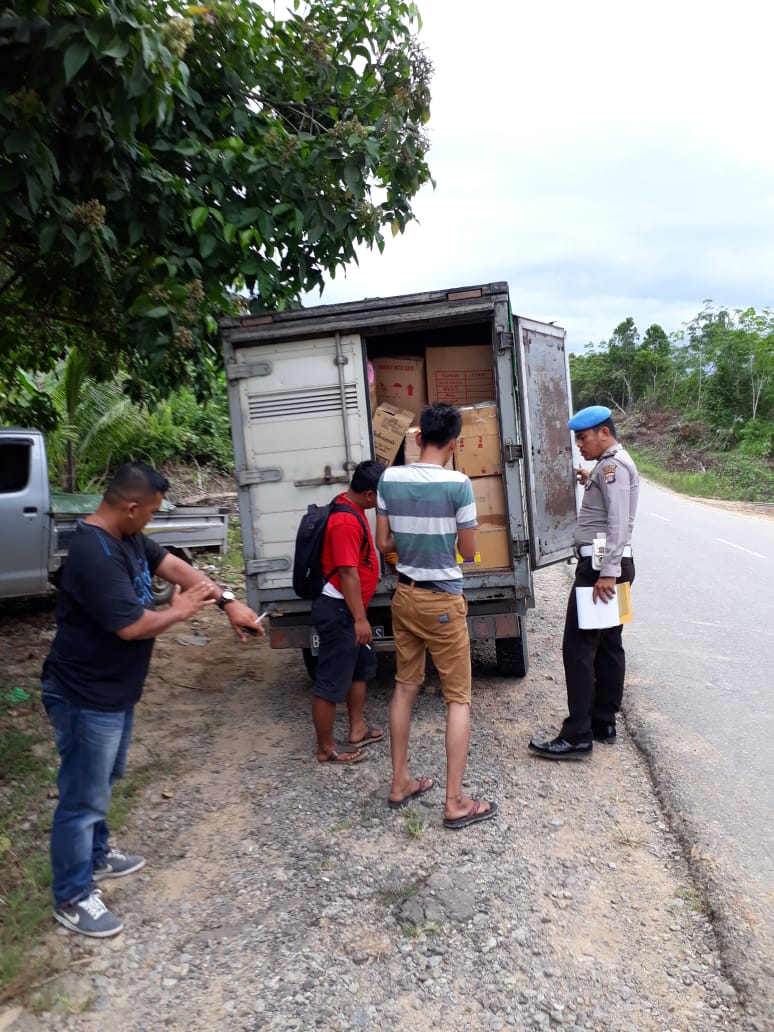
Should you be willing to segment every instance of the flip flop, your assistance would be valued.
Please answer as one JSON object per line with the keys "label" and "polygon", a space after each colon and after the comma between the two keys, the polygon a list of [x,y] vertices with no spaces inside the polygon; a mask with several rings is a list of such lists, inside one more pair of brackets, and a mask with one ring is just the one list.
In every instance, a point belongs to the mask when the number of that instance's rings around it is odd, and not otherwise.
{"label": "flip flop", "polygon": [[462,817],[453,819],[443,818],[443,826],[448,829],[457,830],[464,828],[475,823],[493,818],[497,812],[497,804],[490,801],[490,808],[485,811],[481,811],[480,807],[484,801],[482,798],[474,801],[472,806],[468,813]]}
{"label": "flip flop", "polygon": [[358,742],[348,741],[346,747],[353,749],[359,749],[376,743],[383,740],[385,736],[384,730],[378,731],[369,725],[367,728],[366,736]]}
{"label": "flip flop", "polygon": [[[348,752],[344,752],[340,753],[334,750],[328,753],[324,760],[317,760],[320,764],[333,763],[344,765],[353,764],[361,762],[366,758],[364,753],[359,750]],[[344,759],[343,757],[349,755],[352,759]]]}
{"label": "flip flop", "polygon": [[399,800],[386,799],[389,809],[399,809],[405,807],[417,798],[429,791],[435,785],[432,779],[422,777],[417,779],[420,787],[415,792],[411,793]]}

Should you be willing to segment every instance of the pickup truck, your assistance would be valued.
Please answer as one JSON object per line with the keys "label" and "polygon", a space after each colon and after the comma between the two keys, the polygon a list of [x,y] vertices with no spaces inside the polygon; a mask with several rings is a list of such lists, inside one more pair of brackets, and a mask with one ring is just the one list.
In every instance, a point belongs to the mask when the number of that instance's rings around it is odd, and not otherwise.
{"label": "pickup truck", "polygon": [[[79,520],[97,508],[101,495],[57,493],[50,488],[44,436],[40,431],[25,429],[0,429],[0,525],[2,529],[2,548],[0,552],[0,599],[46,594],[56,581],[68,554],[69,542]],[[193,549],[216,550],[222,554],[226,552],[229,507],[209,506],[175,506],[167,501],[146,526],[145,532],[176,555],[191,562]],[[159,579],[154,581],[153,590],[157,605],[169,600],[172,586]]]}
{"label": "pickup truck", "polygon": [[[534,603],[533,570],[572,557],[576,499],[571,433],[566,429],[571,401],[564,329],[512,314],[507,282],[495,283],[280,312],[256,313],[222,321],[220,328],[227,378],[249,604],[257,611],[270,610],[270,647],[301,649],[310,674],[316,663],[317,639],[310,615],[311,603],[297,598],[291,583],[296,529],[310,502],[321,506],[347,487],[357,462],[374,457],[393,463],[412,463],[412,429],[424,401],[448,401],[463,409],[463,429],[454,464],[472,478],[479,520],[476,560],[463,566],[470,638],[494,640],[499,673],[524,677],[529,663],[525,616]],[[369,612],[376,652],[394,650],[389,600],[396,584],[395,570],[384,565]]]}

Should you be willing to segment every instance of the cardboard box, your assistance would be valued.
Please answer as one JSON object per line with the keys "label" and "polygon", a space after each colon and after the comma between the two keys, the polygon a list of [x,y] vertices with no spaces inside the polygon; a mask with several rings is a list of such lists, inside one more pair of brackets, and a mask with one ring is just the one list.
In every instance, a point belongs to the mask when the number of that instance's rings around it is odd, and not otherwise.
{"label": "cardboard box", "polygon": [[462,429],[454,455],[455,468],[472,478],[496,475],[502,475],[502,464],[500,435],[497,408],[495,404],[488,402],[478,405],[461,407]]}
{"label": "cardboard box", "polygon": [[492,347],[488,344],[440,347],[428,347],[426,351],[427,383],[427,396],[430,403],[444,402],[458,406],[466,406],[494,400],[495,396]]}
{"label": "cardboard box", "polygon": [[424,358],[418,357],[376,357],[371,360],[374,369],[377,400],[378,404],[386,402],[413,413],[415,423],[427,401]]}
{"label": "cardboard box", "polygon": [[[411,426],[406,433],[404,443],[404,460],[405,464],[410,464],[419,461],[420,451],[416,436],[420,428],[417,426]],[[445,464],[444,468],[449,469],[454,469],[453,455]]]}
{"label": "cardboard box", "polygon": [[502,476],[480,477],[472,480],[473,491],[479,525],[490,521],[496,517],[505,516],[506,511],[504,485]]}
{"label": "cardboard box", "polygon": [[372,421],[375,458],[388,466],[392,465],[404,439],[407,430],[414,421],[414,415],[411,411],[401,409],[388,403],[384,403],[379,405],[373,415]]}
{"label": "cardboard box", "polygon": [[506,511],[503,479],[499,476],[477,478],[472,482],[477,511],[478,526],[476,532],[476,558],[472,561],[463,563],[463,573],[511,567],[511,553],[509,535],[509,527]]}

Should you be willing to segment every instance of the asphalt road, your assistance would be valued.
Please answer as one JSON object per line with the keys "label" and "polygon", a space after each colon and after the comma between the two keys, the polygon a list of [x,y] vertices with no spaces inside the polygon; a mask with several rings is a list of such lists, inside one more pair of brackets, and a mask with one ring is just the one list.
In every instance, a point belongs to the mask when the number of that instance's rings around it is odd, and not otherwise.
{"label": "asphalt road", "polygon": [[633,622],[624,632],[628,664],[627,692],[624,704],[628,728],[650,758],[657,787],[682,834],[715,914],[729,964],[737,968],[741,985],[765,1008],[766,998],[774,1015],[774,657],[774,520],[758,515],[730,511],[685,498],[643,482],[634,537],[636,579],[632,592]]}

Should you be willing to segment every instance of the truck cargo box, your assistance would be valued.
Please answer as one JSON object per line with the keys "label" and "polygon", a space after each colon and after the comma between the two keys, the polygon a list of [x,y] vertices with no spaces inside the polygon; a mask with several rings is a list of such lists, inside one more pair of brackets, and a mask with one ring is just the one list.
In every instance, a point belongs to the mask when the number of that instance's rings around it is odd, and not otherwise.
{"label": "truck cargo box", "polygon": [[[291,583],[295,531],[309,503],[323,504],[347,487],[356,463],[376,456],[383,437],[378,407],[372,415],[369,374],[379,392],[379,368],[403,375],[381,383],[394,397],[415,399],[422,392],[415,379],[422,368],[427,399],[484,408],[487,420],[475,485],[487,494],[487,506],[480,511],[477,560],[463,566],[471,639],[494,639],[500,672],[522,676],[529,665],[524,616],[534,602],[532,572],[538,567],[570,557],[576,509],[571,437],[566,424],[570,413],[569,374],[563,329],[512,315],[507,284],[499,283],[226,319],[221,323],[242,525],[248,600],[257,611],[271,609],[270,638],[273,648],[301,647],[311,670],[317,645],[308,602],[296,598]],[[377,651],[393,649],[389,602],[395,583],[394,570],[384,567],[369,613]],[[402,438],[390,461],[405,462],[405,434],[416,421],[407,405],[404,426],[395,424],[389,450]]]}

